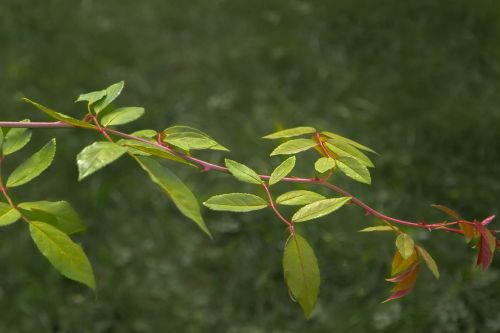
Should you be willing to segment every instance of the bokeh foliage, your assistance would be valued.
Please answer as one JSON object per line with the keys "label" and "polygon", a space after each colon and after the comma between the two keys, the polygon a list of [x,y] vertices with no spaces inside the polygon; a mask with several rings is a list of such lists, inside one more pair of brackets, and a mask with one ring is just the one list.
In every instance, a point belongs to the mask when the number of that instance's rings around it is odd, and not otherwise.
{"label": "bokeh foliage", "polygon": [[[46,119],[19,100],[25,95],[72,116],[85,112],[72,101],[82,92],[101,88],[123,79],[128,85],[120,99],[124,105],[144,106],[148,113],[130,129],[152,127],[159,130],[173,124],[192,125],[205,131],[232,150],[231,158],[268,173],[281,159],[267,157],[273,146],[258,138],[282,126],[308,125],[342,134],[365,143],[383,154],[374,160],[373,186],[354,185],[339,178],[338,182],[387,214],[415,219],[439,217],[428,207],[432,202],[451,206],[469,218],[481,218],[499,212],[500,184],[500,6],[496,0],[462,1],[346,1],[162,1],[19,1],[0,1],[0,95],[2,120]],[[387,276],[393,247],[391,237],[355,233],[372,222],[357,207],[348,208],[314,225],[300,226],[316,251],[322,270],[322,291],[313,319],[305,321],[295,305],[288,301],[280,264],[285,233],[282,226],[269,211],[242,215],[204,211],[206,219],[215,236],[212,242],[182,217],[131,161],[124,160],[78,184],[74,156],[93,138],[91,133],[63,129],[35,131],[34,142],[45,142],[55,134],[59,142],[55,165],[31,186],[12,193],[24,199],[66,199],[75,205],[90,229],[80,238],[96,269],[98,296],[59,276],[39,256],[21,225],[1,229],[0,237],[0,332],[141,332],[164,331],[195,332],[418,332],[500,332],[498,261],[484,274],[472,269],[473,255],[459,237],[443,234],[411,233],[439,262],[443,277],[436,283],[430,274],[421,277],[412,295],[399,302],[381,305],[389,286],[382,279]],[[226,175],[211,173],[200,175],[187,168],[177,172],[202,199],[217,193],[245,190],[245,186]],[[296,171],[309,176],[312,170],[299,163]],[[221,162],[222,152],[203,156]]]}

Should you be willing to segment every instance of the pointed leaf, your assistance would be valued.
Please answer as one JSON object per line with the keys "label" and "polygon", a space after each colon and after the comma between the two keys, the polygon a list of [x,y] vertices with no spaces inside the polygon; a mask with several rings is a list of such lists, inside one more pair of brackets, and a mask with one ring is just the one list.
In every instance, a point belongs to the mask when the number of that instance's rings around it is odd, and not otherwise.
{"label": "pointed leaf", "polygon": [[332,143],[339,142],[346,143],[355,147],[362,150],[377,154],[375,151],[370,148],[363,145],[353,140],[344,137],[334,133],[326,131],[320,133],[322,134],[332,139],[333,139]]}
{"label": "pointed leaf", "polygon": [[359,182],[367,184],[371,184],[371,179],[369,171],[366,166],[362,164],[357,160],[347,157],[341,157],[336,160],[337,167],[347,176]]}
{"label": "pointed leaf", "polygon": [[95,128],[95,126],[89,123],[82,121],[61,113],[59,113],[53,110],[24,97],[23,99],[26,103],[27,102],[31,104],[52,118],[72,125],[77,127],[88,128]]}
{"label": "pointed leaf", "polygon": [[402,233],[397,236],[395,244],[403,259],[407,259],[411,257],[414,253],[414,249],[415,245],[413,239],[408,235],[404,233]]}
{"label": "pointed leaf", "polygon": [[212,149],[212,147],[220,146],[216,141],[204,135],[194,132],[184,132],[180,133],[175,133],[169,134],[162,140],[165,142],[178,147],[187,151],[192,150]]}
{"label": "pointed leaf", "polygon": [[430,206],[434,208],[435,208],[456,219],[459,219],[460,217],[458,213],[451,209],[443,205],[438,205],[434,204]]}
{"label": "pointed leaf", "polygon": [[406,271],[398,275],[391,278],[387,278],[386,281],[396,283],[401,282],[408,278],[408,277],[414,273],[415,269],[419,268],[419,264],[420,263],[416,262],[410,266]]}
{"label": "pointed leaf", "polygon": [[120,140],[116,143],[127,148],[129,152],[135,155],[150,156],[150,155],[166,159],[185,164],[190,166],[197,167],[193,164],[188,162],[180,157],[173,154],[161,148],[151,144],[147,144],[147,143],[134,140]]}
{"label": "pointed leaf", "polygon": [[295,165],[296,161],[296,157],[295,156],[291,156],[281,163],[272,173],[269,179],[269,185],[272,185],[277,183],[282,179],[288,175],[293,169]]}
{"label": "pointed leaf", "polygon": [[136,131],[130,134],[133,136],[134,136],[142,138],[151,139],[156,137],[158,133],[154,130],[149,129],[146,129],[142,130]]}
{"label": "pointed leaf", "polygon": [[[207,134],[197,129],[187,126],[176,125],[168,128],[163,131],[163,134],[168,137],[168,136],[172,134],[191,133],[193,132],[201,135],[216,142],[217,141]],[[211,150],[230,151],[227,148],[219,144],[210,147]]]}
{"label": "pointed leaf", "polygon": [[[106,88],[106,95],[104,98],[99,100],[93,104],[93,109],[96,113],[97,114],[102,111],[116,99],[120,94],[124,86],[124,81],[120,81],[120,82],[114,84]],[[91,104],[93,103],[88,103]]]}
{"label": "pointed leaf", "polygon": [[418,254],[419,254],[421,258],[423,258],[427,266],[432,273],[435,277],[436,279],[440,279],[440,275],[438,267],[435,261],[429,253],[423,248],[419,246],[417,246]]}
{"label": "pointed leaf", "polygon": [[86,227],[82,222],[78,214],[67,201],[58,201],[54,202],[48,201],[36,201],[34,202],[27,202],[21,203],[17,206],[25,211],[22,212],[31,220],[34,220],[50,224],[65,233],[69,235],[80,232],[85,231]]}
{"label": "pointed leaf", "polygon": [[404,271],[410,267],[415,263],[416,263],[418,259],[415,251],[408,259],[403,259],[399,251],[400,250],[396,250],[394,255],[393,258],[391,266],[391,276],[395,276]]}
{"label": "pointed leaf", "polygon": [[[32,133],[30,129],[26,128],[10,128],[4,137],[2,149],[3,155],[9,155],[21,149],[30,141]],[[23,120],[26,121],[28,120]]]}
{"label": "pointed leaf", "polygon": [[256,210],[262,209],[268,207],[268,202],[258,196],[252,194],[242,193],[228,193],[230,194],[225,194],[213,196],[203,203],[207,208],[218,211],[246,212]]}
{"label": "pointed leaf", "polygon": [[276,200],[276,204],[287,205],[306,205],[320,200],[327,199],[322,195],[311,191],[303,190],[297,190],[293,191],[287,192],[279,196]]}
{"label": "pointed leaf", "polygon": [[113,162],[127,152],[127,149],[115,143],[109,142],[94,142],[94,143],[84,148],[77,156],[77,164],[79,172],[79,176],[78,180],[80,181],[90,175]]}
{"label": "pointed leaf", "polygon": [[31,236],[39,250],[60,273],[68,278],[84,284],[95,290],[95,279],[91,265],[87,257],[81,247],[70,239],[66,234],[49,224],[32,220],[30,224],[30,230]]}
{"label": "pointed leaf", "polygon": [[303,222],[318,218],[324,216],[333,212],[340,208],[344,205],[351,200],[351,197],[340,197],[338,198],[325,199],[318,201],[314,202],[305,206],[301,208],[293,215],[292,220],[294,222]]}
{"label": "pointed leaf", "polygon": [[0,202],[0,226],[4,226],[9,225],[15,222],[21,218],[19,211],[14,208],[12,208],[9,204],[2,202]]}
{"label": "pointed leaf", "polygon": [[400,290],[391,295],[391,296],[382,302],[382,303],[386,303],[393,300],[401,298],[407,295],[412,289],[410,288],[408,289]]}
{"label": "pointed leaf", "polygon": [[396,229],[390,226],[375,226],[373,227],[369,227],[359,230],[359,232],[382,232],[389,231],[394,232],[395,230]]}
{"label": "pointed leaf", "polygon": [[98,90],[100,91],[95,91],[79,95],[79,96],[75,102],[78,102],[87,101],[89,106],[90,105],[91,105],[105,97],[107,93],[106,90]]}
{"label": "pointed leaf", "polygon": [[326,147],[339,157],[349,157],[358,160],[362,164],[368,167],[374,167],[373,163],[366,155],[356,148],[346,143],[337,141],[331,139],[326,142]]}
{"label": "pointed leaf", "polygon": [[290,140],[280,145],[274,149],[270,156],[279,155],[288,155],[293,154],[307,150],[317,145],[316,141],[309,139],[293,139],[295,140]]}
{"label": "pointed leaf", "polygon": [[296,128],[292,128],[283,130],[267,135],[262,138],[267,139],[276,139],[293,137],[302,135],[307,134],[315,133],[316,131],[317,130],[311,127],[294,127]]}
{"label": "pointed leaf", "polygon": [[319,291],[320,281],[320,273],[317,260],[314,251],[310,246],[306,240],[296,233],[288,241],[285,248],[283,259],[283,268],[285,280],[288,288],[292,295],[298,302],[303,310],[306,318],[309,318],[315,306]]}
{"label": "pointed leaf", "polygon": [[51,141],[16,168],[8,178],[6,186],[11,188],[19,186],[24,184],[30,181],[38,176],[50,166],[53,160],[55,154],[56,146],[56,142],[54,138]]}
{"label": "pointed leaf", "polygon": [[145,112],[144,108],[140,107],[123,107],[114,110],[107,114],[103,116],[101,120],[101,124],[105,127],[109,126],[113,126],[126,124],[134,121],[141,117]]}
{"label": "pointed leaf", "polygon": [[479,243],[479,248],[477,260],[476,265],[481,267],[484,272],[487,268],[491,265],[495,249],[495,245],[496,239],[489,230],[482,225],[478,224],[476,227],[480,234],[481,235]]}
{"label": "pointed leaf", "polygon": [[168,169],[152,158],[148,157],[140,156],[136,158],[141,166],[149,175],[152,181],[158,185],[172,200],[181,213],[193,221],[210,237],[212,237],[201,215],[200,208],[197,199],[188,187],[174,174]]}
{"label": "pointed leaf", "polygon": [[225,164],[231,174],[236,178],[241,181],[249,183],[257,184],[261,184],[262,181],[257,173],[250,168],[245,165],[229,159],[225,159]]}
{"label": "pointed leaf", "polygon": [[324,173],[325,172],[332,169],[335,165],[335,161],[332,158],[328,157],[321,157],[315,162],[314,167],[315,165],[315,170],[320,173]]}

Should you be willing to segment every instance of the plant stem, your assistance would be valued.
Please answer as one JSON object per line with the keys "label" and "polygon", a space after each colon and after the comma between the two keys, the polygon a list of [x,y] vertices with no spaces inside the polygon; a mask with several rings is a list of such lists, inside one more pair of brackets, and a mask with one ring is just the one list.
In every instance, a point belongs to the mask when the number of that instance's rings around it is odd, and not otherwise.
{"label": "plant stem", "polygon": [[[344,196],[351,197],[351,202],[365,210],[367,214],[372,215],[380,219],[407,226],[430,230],[442,230],[459,234],[463,234],[462,230],[448,227],[460,223],[458,222],[471,223],[467,221],[459,220],[447,223],[426,224],[422,222],[412,222],[399,219],[388,216],[376,210],[368,205],[358,198],[339,187],[323,179],[313,178],[285,177],[280,181],[291,183],[313,184],[326,187]],[[172,148],[165,144],[154,142],[116,130],[102,127],[98,122],[94,115],[92,119],[97,126],[95,129],[89,128],[83,128],[89,130],[95,130],[101,132],[108,140],[113,141],[109,135],[110,134],[123,138],[142,142],[164,150],[179,157],[202,167],[202,171],[206,171],[213,170],[228,173],[228,168],[215,164],[187,155]],[[82,128],[60,121],[55,122],[0,122],[0,127],[35,128]],[[270,199],[271,207],[288,226],[293,225],[281,216],[275,208],[271,198]],[[268,175],[258,175],[262,180],[266,180],[271,177]],[[264,184],[266,191],[270,197],[268,187]]]}

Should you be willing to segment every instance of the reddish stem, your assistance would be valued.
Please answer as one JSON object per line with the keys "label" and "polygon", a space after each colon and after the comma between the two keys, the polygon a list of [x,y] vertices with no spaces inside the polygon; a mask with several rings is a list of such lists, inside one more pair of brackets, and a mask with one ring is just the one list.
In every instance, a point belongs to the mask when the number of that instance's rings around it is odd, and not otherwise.
{"label": "reddish stem", "polygon": [[265,182],[262,182],[262,187],[264,188],[267,195],[269,201],[270,207],[279,218],[288,226],[291,233],[293,236],[295,233],[293,223],[294,222],[289,221],[283,217],[279,211],[277,209],[275,205],[271,194],[268,187]]}

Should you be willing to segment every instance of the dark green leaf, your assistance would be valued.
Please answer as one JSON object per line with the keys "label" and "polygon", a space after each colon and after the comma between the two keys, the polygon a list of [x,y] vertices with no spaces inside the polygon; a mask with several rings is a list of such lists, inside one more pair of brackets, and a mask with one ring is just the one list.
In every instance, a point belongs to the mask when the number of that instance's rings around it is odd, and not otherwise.
{"label": "dark green leaf", "polygon": [[145,112],[144,108],[140,107],[123,107],[114,110],[107,114],[103,116],[101,120],[101,124],[106,127],[109,126],[113,126],[126,124],[136,120],[142,116]]}
{"label": "dark green leaf", "polygon": [[411,257],[413,254],[415,245],[413,239],[408,235],[404,233],[402,233],[397,236],[395,244],[403,259],[407,259]]}
{"label": "dark green leaf", "polygon": [[327,199],[322,195],[311,191],[303,190],[297,190],[293,191],[287,192],[279,196],[276,200],[276,204],[287,205],[306,205],[320,200]]}
{"label": "dark green leaf", "polygon": [[[104,98],[99,100],[93,104],[93,109],[96,113],[97,114],[102,111],[114,101],[120,94],[124,86],[124,81],[120,81],[120,82],[114,84],[110,86],[105,89],[105,94],[106,94]],[[88,103],[91,104],[93,103]]]}
{"label": "dark green leaf", "polygon": [[335,161],[332,158],[328,157],[320,157],[315,163],[315,170],[320,173],[323,173],[327,171],[332,169],[335,165]]}
{"label": "dark green leaf", "polygon": [[311,127],[294,127],[296,128],[292,128],[283,130],[267,135],[262,138],[267,139],[276,139],[293,137],[302,135],[307,134],[315,133],[316,131],[317,130]]}
{"label": "dark green leaf", "polygon": [[84,231],[86,228],[81,221],[79,216],[67,201],[58,201],[54,202],[48,201],[36,201],[34,202],[27,202],[21,203],[17,206],[24,210],[27,216],[30,220],[34,220],[44,222],[52,225],[58,229],[69,235],[72,234]]}
{"label": "dark green leaf", "polygon": [[355,147],[362,150],[377,154],[375,151],[370,148],[363,145],[353,140],[344,137],[334,133],[326,131],[320,133],[332,139],[334,139],[333,143],[337,142],[341,142],[346,143]]}
{"label": "dark green leaf", "polygon": [[[3,155],[9,155],[23,148],[30,141],[32,133],[30,129],[26,128],[10,128],[4,137],[2,149]],[[25,121],[30,121],[28,120],[22,120]]]}
{"label": "dark green leaf", "polygon": [[296,233],[288,241],[285,247],[283,259],[283,268],[285,280],[288,288],[292,295],[296,299],[303,310],[306,318],[309,318],[313,310],[317,300],[320,284],[320,273],[317,259],[315,253],[306,240]]}
{"label": "dark green leaf", "polygon": [[79,172],[79,181],[83,179],[116,160],[128,151],[127,149],[117,144],[110,142],[94,142],[94,143],[84,148],[77,156],[77,164]]}
{"label": "dark green leaf", "polygon": [[252,194],[242,193],[228,193],[230,194],[225,194],[213,196],[203,203],[207,207],[213,210],[220,211],[245,212],[262,209],[268,207],[268,203],[260,197]]}
{"label": "dark green leaf", "polygon": [[71,117],[61,113],[59,113],[53,110],[26,98],[23,98],[23,100],[33,105],[45,113],[52,118],[78,127],[87,128],[95,128],[95,126],[91,124]]}
{"label": "dark green leaf", "polygon": [[349,197],[341,197],[337,198],[333,198],[320,200],[307,205],[301,208],[293,215],[292,220],[294,222],[303,222],[322,217],[335,211],[343,206],[352,199]]}
{"label": "dark green leaf", "polygon": [[41,149],[30,157],[15,169],[9,177],[6,186],[9,187],[16,187],[24,184],[30,181],[38,176],[50,166],[53,160],[55,154],[56,146],[56,142],[54,138]]}
{"label": "dark green leaf", "polygon": [[317,145],[316,141],[309,139],[294,139],[283,143],[274,149],[270,156],[279,155],[288,155],[293,154],[307,150]]}
{"label": "dark green leaf", "polygon": [[188,187],[174,174],[151,157],[141,157],[136,158],[141,166],[149,175],[152,181],[158,185],[172,200],[182,214],[194,221],[205,233],[211,237],[211,235],[201,215],[199,205],[197,199]]}
{"label": "dark green leaf", "polygon": [[30,231],[32,238],[40,251],[59,272],[70,279],[74,280],[86,285],[95,291],[95,279],[92,267],[86,255],[80,246],[72,241],[67,235],[58,229],[51,225],[46,223],[35,221],[30,222]]}
{"label": "dark green leaf", "polygon": [[272,173],[269,179],[269,185],[272,185],[278,182],[289,174],[293,169],[295,165],[296,160],[296,156],[291,156],[281,163]]}
{"label": "dark green leaf", "polygon": [[8,204],[3,202],[0,202],[0,226],[4,226],[9,225],[17,221],[21,216],[18,210],[17,210],[13,208]]}
{"label": "dark green leaf", "polygon": [[367,184],[371,184],[371,179],[369,171],[366,166],[362,164],[357,160],[352,158],[346,157],[339,157],[336,161],[337,166],[344,174],[353,179],[359,182]]}
{"label": "dark green leaf", "polygon": [[225,159],[225,164],[231,174],[236,178],[241,181],[249,183],[257,184],[261,184],[262,181],[257,173],[250,168],[242,164],[235,161],[229,159]]}

